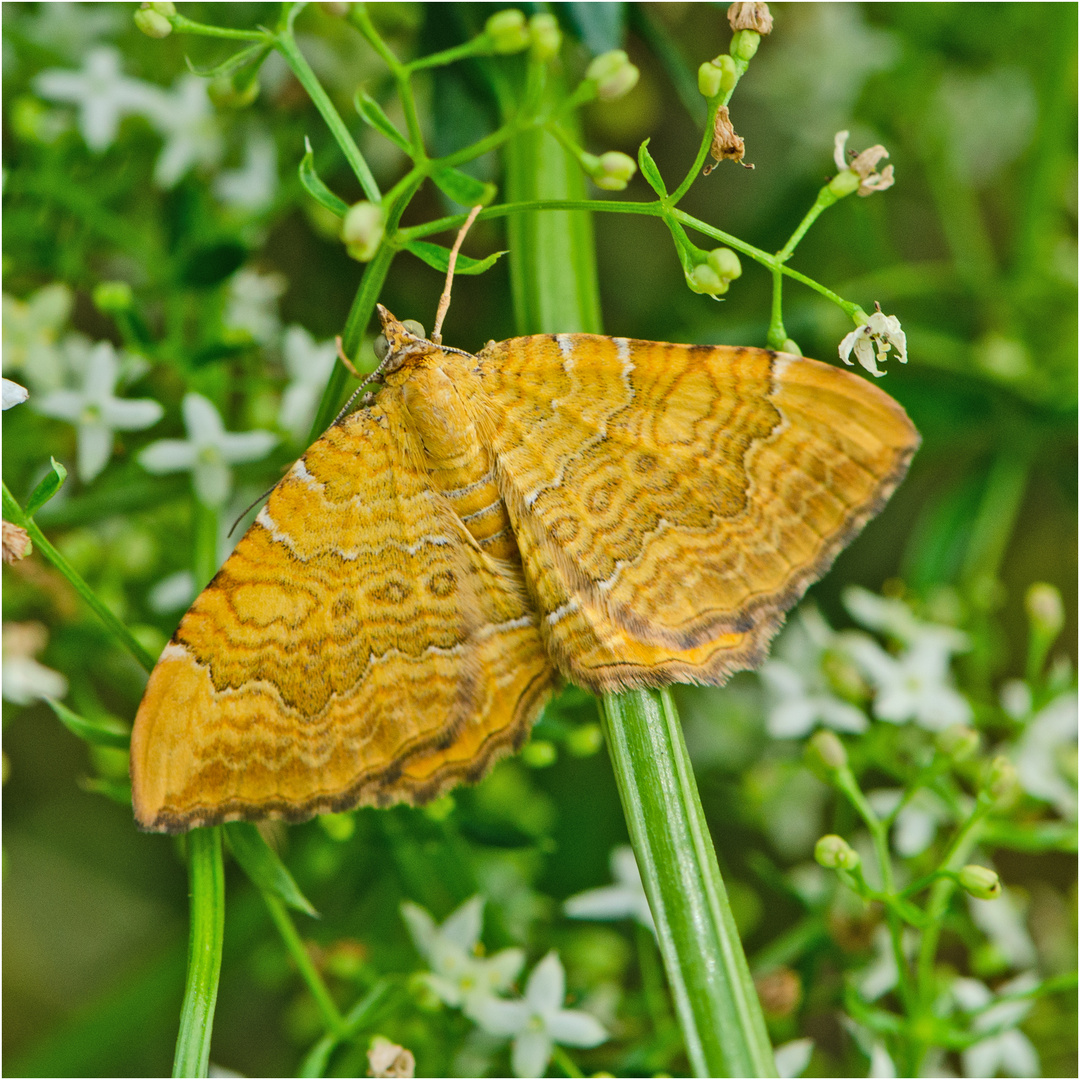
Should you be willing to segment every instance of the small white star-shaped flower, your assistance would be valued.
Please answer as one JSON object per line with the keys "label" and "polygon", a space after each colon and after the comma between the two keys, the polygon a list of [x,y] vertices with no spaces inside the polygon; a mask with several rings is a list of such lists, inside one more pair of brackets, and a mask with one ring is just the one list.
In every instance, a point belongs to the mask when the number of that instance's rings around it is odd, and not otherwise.
{"label": "small white star-shaped flower", "polygon": [[277,148],[273,139],[265,130],[250,133],[246,141],[244,161],[239,168],[221,172],[214,181],[213,188],[215,195],[227,205],[254,212],[264,209],[273,202],[278,187]]}
{"label": "small white star-shaped flower", "polygon": [[[1012,753],[1021,785],[1028,794],[1054,805],[1064,819],[1075,820],[1077,813],[1077,791],[1075,777],[1077,730],[1077,696],[1075,691],[1068,691],[1051,700],[1028,721]],[[1066,764],[1071,757],[1071,770]]]}
{"label": "small white star-shaped flower", "polygon": [[252,340],[261,343],[270,342],[280,331],[280,321],[277,309],[277,301],[287,289],[287,282],[283,275],[275,273],[265,274],[249,267],[238,271],[229,282],[225,312],[223,316],[224,325],[231,330],[246,332]]}
{"label": "small white star-shaped flower", "polygon": [[277,442],[277,437],[268,431],[256,430],[240,433],[225,432],[219,412],[209,400],[196,393],[188,393],[183,400],[182,408],[188,440],[164,439],[149,445],[138,456],[139,463],[150,472],[159,474],[186,470],[192,472],[196,495],[206,506],[219,507],[228,499],[232,484],[231,465],[258,460],[264,457]]}
{"label": "small white star-shaped flower", "polygon": [[282,350],[290,381],[283,394],[278,423],[298,440],[306,437],[322,394],[336,359],[336,347],[333,341],[317,342],[306,329],[298,325],[291,325],[286,329],[282,344]]}
{"label": "small white star-shaped flower", "polygon": [[571,918],[599,920],[616,920],[626,918],[633,918],[642,925],[655,932],[654,922],[633,850],[628,844],[613,848],[610,855],[610,869],[616,884],[587,890],[570,897],[564,902],[564,913]]}
{"label": "small white star-shaped flower", "polygon": [[3,656],[0,677],[3,698],[15,704],[26,705],[41,699],[61,699],[68,693],[68,680],[60,673],[43,665],[34,658],[47,645],[48,631],[42,623],[30,622],[26,623],[6,623],[3,628]]}
{"label": "small white star-shaped flower", "polygon": [[853,351],[859,364],[876,377],[882,377],[885,373],[875,365],[886,361],[890,349],[895,351],[898,360],[902,363],[907,363],[906,336],[898,319],[877,311],[861,325],[844,337],[838,348],[840,359],[850,367],[853,362],[850,357]]}
{"label": "small white star-shaped flower", "polygon": [[57,282],[46,285],[22,301],[6,293],[2,296],[3,366],[6,372],[21,371],[26,382],[38,393],[63,386],[66,368],[62,350],[57,343],[60,331],[69,318],[73,302],[71,290],[64,284]]}
{"label": "small white star-shaped flower", "polygon": [[200,166],[213,167],[219,162],[222,151],[222,139],[217,118],[208,95],[206,80],[189,73],[178,79],[168,93],[159,93],[144,113],[166,142],[155,164],[154,180],[161,188],[172,188],[192,168]]}
{"label": "small white star-shaped flower", "polygon": [[875,192],[886,190],[894,185],[894,170],[892,164],[877,172],[878,162],[890,155],[883,145],[877,144],[848,159],[846,143],[850,133],[845,130],[837,133],[834,139],[834,160],[839,171],[850,170],[859,178],[859,184],[856,194],[865,197]]}
{"label": "small white star-shaped flower", "polygon": [[44,415],[70,422],[77,426],[78,476],[86,484],[102,471],[111,457],[115,430],[142,430],[158,422],[165,411],[159,403],[150,399],[129,400],[115,397],[115,389],[120,373],[120,363],[113,345],[106,340],[94,346],[87,358],[81,376],[82,386],[78,389],[65,389],[53,391],[36,403],[35,408]]}
{"label": "small white star-shaped flower", "polygon": [[606,1030],[594,1017],[582,1011],[563,1009],[565,997],[565,973],[557,952],[551,951],[534,969],[527,982],[524,997],[513,1001],[490,997],[471,1015],[483,1030],[493,1035],[514,1038],[511,1060],[516,1077],[542,1077],[545,1073],[555,1044],[577,1047],[595,1047],[608,1038]]}

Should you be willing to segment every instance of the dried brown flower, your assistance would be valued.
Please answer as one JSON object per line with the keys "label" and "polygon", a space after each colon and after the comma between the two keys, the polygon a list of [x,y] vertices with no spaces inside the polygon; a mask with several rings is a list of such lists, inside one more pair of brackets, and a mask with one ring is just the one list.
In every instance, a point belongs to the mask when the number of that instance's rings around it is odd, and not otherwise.
{"label": "dried brown flower", "polygon": [[28,533],[22,528],[4,520],[2,524],[2,556],[5,563],[12,564],[26,556],[30,547],[30,539]]}
{"label": "dried brown flower", "polygon": [[731,29],[735,32],[743,30],[752,30],[764,35],[770,34],[773,26],[773,20],[767,3],[755,2],[735,2],[729,6],[727,15]]}
{"label": "dried brown flower", "polygon": [[745,147],[744,140],[735,131],[731,122],[728,106],[720,106],[717,111],[714,123],[713,136],[710,152],[714,162],[704,169],[703,174],[708,176],[721,161],[731,159],[749,169],[755,166],[744,163]]}

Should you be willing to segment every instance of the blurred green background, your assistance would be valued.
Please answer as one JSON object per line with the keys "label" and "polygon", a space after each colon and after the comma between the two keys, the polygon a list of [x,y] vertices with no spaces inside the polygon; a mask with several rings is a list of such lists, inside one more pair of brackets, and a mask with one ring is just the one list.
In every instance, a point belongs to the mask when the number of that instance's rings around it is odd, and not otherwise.
{"label": "blurred green background", "polygon": [[[690,190],[684,209],[765,249],[780,248],[832,171],[833,134],[847,127],[854,149],[883,142],[897,173],[894,189],[828,211],[800,246],[792,265],[870,311],[875,301],[903,321],[911,363],[890,365],[884,387],[904,405],[924,437],[908,481],[812,593],[834,625],[845,625],[840,588],[901,580],[912,594],[963,604],[986,629],[973,664],[986,691],[1024,670],[1024,590],[1033,580],[1054,583],[1066,598],[1065,650],[1076,664],[1076,191],[1076,6],[1071,4],[779,4],[771,5],[776,22],[731,104],[753,171],[727,163]],[[164,433],[178,435],[180,393],[193,385],[223,404],[229,430],[271,426],[283,377],[281,356],[227,330],[221,315],[229,279],[241,265],[284,277],[279,318],[324,340],[340,332],[360,274],[295,178],[308,135],[323,179],[349,203],[361,194],[297,82],[271,64],[252,108],[212,114],[223,148],[166,189],[151,180],[162,139],[140,118],[128,119],[100,154],[86,148],[73,111],[35,92],[41,70],[80,68],[92,49],[112,42],[128,75],[166,88],[187,69],[225,55],[219,45],[192,38],[146,39],[131,26],[132,5],[4,4],[4,293],[21,300],[57,280],[74,290],[70,327],[94,340],[123,338],[90,297],[103,279],[132,284],[154,364],[130,393],[164,402],[167,419],[151,432],[120,433],[117,459],[89,486],[76,480],[74,429],[21,407],[4,415],[4,472],[9,488],[23,500],[53,455],[70,467],[67,496],[39,515],[40,524],[120,616],[160,647],[180,614],[150,606],[151,586],[189,565],[192,521],[187,481],[142,473],[133,452]],[[128,809],[90,789],[124,777],[124,761],[89,751],[41,704],[4,704],[4,1071],[10,1075],[167,1075],[175,1038],[186,943],[186,880],[176,841],[135,832]],[[452,814],[359,811],[345,840],[316,823],[276,832],[284,857],[324,918],[301,925],[333,981],[363,985],[372,970],[411,970],[416,962],[397,913],[406,895],[441,917],[480,885],[502,905],[489,942],[558,945],[573,987],[629,979],[633,938],[623,927],[576,924],[538,930],[567,895],[608,881],[607,852],[626,837],[605,752],[578,755],[562,745],[551,767],[509,761],[478,789],[456,793]],[[626,99],[585,110],[587,148],[634,154],[645,137],[664,176],[675,183],[693,159],[705,110],[692,73],[729,44],[723,5],[675,4],[551,4],[571,39],[566,66],[579,74],[589,54],[624,46],[643,75]],[[799,840],[778,842],[762,816],[765,739],[754,681],[746,678],[723,690],[679,694],[706,810],[750,953],[775,939],[797,912],[768,875],[807,855]],[[623,215],[595,216],[605,330],[652,340],[764,345],[771,281],[750,262],[722,304],[689,291],[661,222]],[[252,887],[230,870],[226,949],[212,1060],[249,1075],[287,1075],[320,1028]],[[39,555],[4,571],[5,622],[45,624],[49,643],[38,659],[69,678],[72,707],[131,720],[143,678]],[[342,21],[313,5],[297,22],[301,43],[385,188],[401,173],[402,159],[356,120],[350,101],[358,84],[390,102],[384,73],[370,49]],[[421,108],[432,147],[444,153],[493,126],[490,93],[474,67],[459,64],[422,83]],[[508,281],[502,264],[483,276],[457,279],[445,340],[468,350],[513,334]],[[374,13],[403,56],[447,47],[490,11],[452,4],[383,4]],[[1075,921],[1074,859],[1003,853],[997,868],[1031,899],[1030,917]],[[851,324],[817,294],[787,283],[786,328],[806,354],[830,361]],[[247,209],[215,196],[215,175],[242,168],[254,135],[270,138],[279,181],[268,203]],[[399,255],[381,300],[398,316],[430,323],[442,282],[431,268]],[[841,971],[818,968],[799,1024],[844,1065],[843,1035],[830,1008]],[[415,1014],[395,1022],[398,1041],[432,1047],[423,1069],[436,1076],[465,1030],[452,1019]],[[1054,1004],[1042,1003],[1044,1073],[1075,1076],[1075,1026]],[[186,5],[189,17],[247,27],[274,19],[274,4]],[[545,720],[547,737],[596,722],[593,701],[573,691]],[[254,497],[302,447],[285,440],[270,461],[240,468],[241,495]],[[474,255],[506,246],[501,223],[478,223],[466,243]],[[429,186],[408,210],[408,224],[446,214],[444,199]],[[780,811],[794,822],[820,813],[814,792]],[[499,182],[498,160],[481,160],[483,176]],[[367,1068],[361,1054],[338,1064],[343,1070]],[[638,177],[626,196],[651,197]]]}

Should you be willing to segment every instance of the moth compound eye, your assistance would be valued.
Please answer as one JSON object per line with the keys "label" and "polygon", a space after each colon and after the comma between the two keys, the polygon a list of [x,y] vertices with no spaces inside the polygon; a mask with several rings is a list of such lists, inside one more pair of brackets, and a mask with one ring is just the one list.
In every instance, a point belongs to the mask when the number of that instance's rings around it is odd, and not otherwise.
{"label": "moth compound eye", "polygon": [[376,358],[380,363],[386,358],[389,350],[389,342],[384,334],[380,334],[373,340],[373,351]]}
{"label": "moth compound eye", "polygon": [[421,339],[426,339],[426,332],[422,324],[415,320],[406,320],[401,324],[408,332]]}

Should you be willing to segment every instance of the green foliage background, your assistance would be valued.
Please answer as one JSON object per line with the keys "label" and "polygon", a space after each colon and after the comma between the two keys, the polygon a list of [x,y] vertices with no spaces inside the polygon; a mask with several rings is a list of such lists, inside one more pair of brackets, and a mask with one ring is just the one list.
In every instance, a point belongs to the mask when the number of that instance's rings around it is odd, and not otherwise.
{"label": "green foliage background", "polygon": [[[731,111],[754,171],[728,163],[693,187],[682,208],[770,251],[782,245],[830,173],[833,133],[851,127],[855,148],[883,141],[898,175],[893,190],[830,210],[801,245],[793,265],[845,297],[901,316],[912,362],[891,368],[886,387],[908,410],[925,440],[907,482],[813,593],[834,625],[845,625],[840,589],[900,580],[914,598],[952,589],[977,637],[967,685],[989,702],[1003,679],[1024,675],[1026,586],[1048,580],[1068,599],[1063,648],[1076,660],[1076,9],[1072,4],[772,5],[777,24],[741,85]],[[322,339],[340,333],[361,272],[295,176],[307,135],[322,179],[349,203],[362,195],[300,85],[286,76],[245,111],[220,113],[230,165],[238,163],[244,127],[256,116],[275,140],[281,180],[273,205],[253,215],[221,206],[197,171],[166,192],[150,183],[159,140],[142,121],[126,120],[117,141],[98,157],[73,130],[45,137],[31,85],[42,68],[78,67],[93,41],[42,39],[38,5],[4,5],[4,292],[20,298],[55,280],[76,290],[72,326],[94,339],[140,346],[152,363],[130,394],[163,402],[167,418],[151,431],[122,434],[112,465],[90,486],[69,477],[67,496],[38,515],[41,527],[154,653],[176,624],[147,606],[150,586],[189,564],[195,526],[186,478],[148,476],[133,459],[140,446],[180,431],[179,400],[191,388],[217,402],[231,431],[272,425],[283,380],[280,360],[222,330],[226,280],[243,264],[286,275],[280,315]],[[607,854],[626,834],[606,754],[571,752],[564,734],[597,722],[594,701],[572,690],[547,715],[536,735],[559,747],[554,765],[508,761],[477,789],[457,792],[447,813],[358,811],[352,831],[317,822],[276,833],[282,855],[323,918],[299,923],[335,993],[351,999],[380,973],[417,968],[397,907],[408,896],[442,917],[481,886],[492,896],[485,939],[491,950],[524,940],[534,958],[558,946],[574,993],[612,982],[627,992],[623,1051],[592,1050],[586,1067],[638,1075],[685,1069],[666,1007],[655,1000],[658,961],[631,928],[560,920],[557,905],[568,895],[608,881]],[[9,1075],[163,1075],[171,1057],[184,969],[187,885],[176,842],[135,832],[128,809],[93,791],[123,782],[126,764],[68,734],[45,705],[5,706],[4,1054]],[[693,82],[696,66],[729,46],[723,6],[700,4],[551,4],[571,39],[566,66],[579,74],[589,54],[624,46],[643,75],[628,97],[584,111],[586,147],[634,154],[645,137],[664,177],[680,177],[694,157],[706,108]],[[776,849],[761,818],[770,754],[749,678],[723,691],[686,690],[679,698],[716,846],[751,958],[798,920],[797,902],[776,883],[794,856]],[[771,281],[750,263],[721,305],[689,291],[662,223],[642,216],[595,216],[604,327],[610,333],[655,340],[764,345]],[[288,1075],[320,1030],[318,1016],[250,884],[230,867],[225,956],[212,1059],[249,1075]],[[51,633],[43,661],[70,678],[72,708],[131,721],[142,677],[39,555],[5,572],[5,621],[41,620]],[[869,947],[852,929],[821,940],[802,960],[803,1005],[773,1025],[776,1040],[812,1034],[820,1075],[862,1075],[866,1065],[836,1019],[840,977]],[[361,125],[349,101],[361,82],[377,97],[388,90],[378,58],[344,22],[313,6],[297,22],[300,41],[386,188],[402,162]],[[495,124],[491,90],[475,65],[441,69],[422,85],[420,109],[434,153],[472,142]],[[24,501],[52,456],[74,466],[74,428],[21,407],[4,415],[4,474],[10,490]],[[503,265],[457,282],[445,340],[468,350],[514,334],[508,279]],[[115,40],[128,73],[160,85],[225,55],[220,44],[178,35],[152,42],[133,29],[130,5],[98,5],[117,12]],[[461,42],[491,10],[477,5],[382,4],[372,12],[404,56]],[[1026,891],[1033,912],[1075,920],[1074,858],[998,850],[994,860],[1005,881]],[[469,1026],[461,1016],[398,1004],[378,1029],[415,1050],[425,1075],[444,1075]],[[788,283],[785,324],[806,354],[830,361],[851,323],[818,295]],[[1075,1023],[1061,999],[1045,998],[1027,1023],[1048,1075],[1075,1075]],[[406,253],[396,259],[381,300],[400,317],[431,322],[442,280]],[[275,4],[186,5],[187,16],[246,28],[275,19]],[[94,286],[117,278],[134,285],[136,321],[125,328],[93,306]],[[303,447],[284,441],[268,460],[239,469],[245,494],[257,495]],[[476,258],[507,245],[499,221],[478,223],[465,246]],[[411,205],[406,223],[421,223],[451,210],[430,184]],[[364,1042],[335,1063],[338,1075],[362,1074]],[[481,160],[482,178],[500,182],[498,161]],[[652,197],[638,176],[626,196]],[[958,943],[949,962],[966,965]]]}

